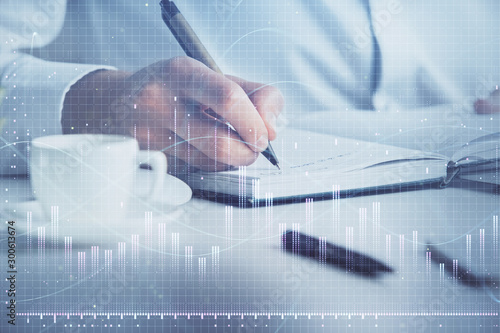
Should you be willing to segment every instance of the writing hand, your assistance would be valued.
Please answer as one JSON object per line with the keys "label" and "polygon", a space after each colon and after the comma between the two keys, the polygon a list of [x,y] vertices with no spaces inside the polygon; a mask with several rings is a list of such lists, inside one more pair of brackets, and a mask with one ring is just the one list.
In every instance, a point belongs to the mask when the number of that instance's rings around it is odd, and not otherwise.
{"label": "writing hand", "polygon": [[[134,135],[138,140],[142,149],[163,150],[169,157],[169,166],[173,157],[193,167],[205,170],[217,171],[226,169],[230,166],[249,165],[255,161],[259,153],[267,147],[268,141],[276,138],[275,121],[283,107],[283,97],[276,88],[216,73],[197,61],[187,57],[180,57],[158,62],[140,70],[133,74],[117,71],[101,71],[90,74],[72,87],[66,97],[63,110],[62,123],[64,133],[110,133]],[[237,133],[215,120],[204,116],[201,112],[208,107],[229,122],[236,129]]]}

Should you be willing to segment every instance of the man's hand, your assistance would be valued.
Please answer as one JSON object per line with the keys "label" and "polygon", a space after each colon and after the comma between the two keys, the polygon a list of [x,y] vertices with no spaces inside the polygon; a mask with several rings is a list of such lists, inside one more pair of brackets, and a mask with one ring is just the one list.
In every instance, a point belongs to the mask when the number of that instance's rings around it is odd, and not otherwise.
{"label": "man's hand", "polygon": [[484,99],[478,99],[474,104],[474,108],[476,113],[481,114],[486,114],[499,113],[500,111],[500,90],[497,89],[492,92],[488,98]]}
{"label": "man's hand", "polygon": [[[180,57],[155,63],[133,74],[116,71],[99,71],[88,75],[72,87],[66,96],[62,118],[63,132],[68,134],[75,133],[105,133],[126,134],[135,136],[143,149],[162,150],[168,155],[170,167],[180,160],[192,167],[207,170],[224,170],[231,166],[249,165],[255,161],[259,153],[267,147],[268,141],[276,138],[276,120],[283,107],[283,97],[276,88],[216,73],[197,61],[187,57]],[[201,112],[210,108],[230,123],[236,129],[236,133],[220,122],[206,116]]]}

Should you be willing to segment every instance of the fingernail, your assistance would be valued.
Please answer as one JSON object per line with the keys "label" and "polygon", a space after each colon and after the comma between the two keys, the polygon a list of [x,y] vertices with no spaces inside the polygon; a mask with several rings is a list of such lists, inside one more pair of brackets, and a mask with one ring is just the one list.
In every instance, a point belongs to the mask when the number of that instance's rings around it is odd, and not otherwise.
{"label": "fingernail", "polygon": [[256,146],[261,150],[259,151],[263,151],[267,148],[268,144],[268,137],[266,135],[262,135],[257,141]]}

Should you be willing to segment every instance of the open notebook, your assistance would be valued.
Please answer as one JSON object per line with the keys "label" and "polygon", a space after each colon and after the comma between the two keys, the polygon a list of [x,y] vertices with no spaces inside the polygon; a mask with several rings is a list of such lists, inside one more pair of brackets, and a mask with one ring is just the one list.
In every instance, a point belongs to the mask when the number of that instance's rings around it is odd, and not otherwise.
{"label": "open notebook", "polygon": [[245,207],[259,206],[272,203],[277,204],[299,202],[308,198],[327,199],[437,187],[445,187],[456,177],[499,184],[500,147],[500,133],[490,134],[470,142],[451,157],[414,150],[297,130],[286,129],[272,145],[280,161],[281,171],[272,165],[261,155],[253,165],[235,170],[215,173],[199,172],[181,176],[192,188],[196,196],[229,204]]}

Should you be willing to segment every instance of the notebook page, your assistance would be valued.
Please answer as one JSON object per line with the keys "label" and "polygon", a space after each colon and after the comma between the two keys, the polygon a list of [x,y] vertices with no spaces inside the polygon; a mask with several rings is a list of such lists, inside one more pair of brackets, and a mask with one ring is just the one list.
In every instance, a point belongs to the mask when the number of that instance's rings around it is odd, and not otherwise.
{"label": "notebook page", "polygon": [[444,156],[362,141],[312,133],[300,130],[286,130],[272,144],[280,162],[280,171],[261,155],[253,165],[228,172],[193,174],[190,185],[195,188],[236,195],[244,193],[255,198],[260,198],[268,194],[281,197],[327,192],[331,191],[333,185],[339,186],[343,189],[354,189],[416,181],[440,177],[446,175],[446,165],[448,161]]}

